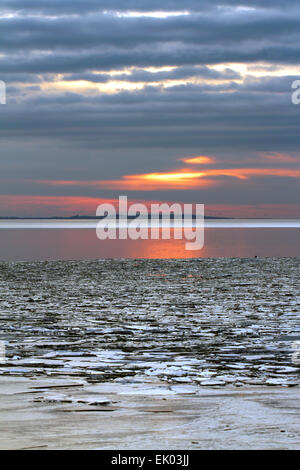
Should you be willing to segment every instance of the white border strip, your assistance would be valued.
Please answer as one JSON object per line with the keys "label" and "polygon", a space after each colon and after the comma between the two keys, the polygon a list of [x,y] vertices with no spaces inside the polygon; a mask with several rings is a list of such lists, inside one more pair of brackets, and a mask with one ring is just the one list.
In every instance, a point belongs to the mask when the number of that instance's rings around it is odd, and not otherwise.
{"label": "white border strip", "polygon": [[[51,220],[27,219],[12,220],[8,219],[6,220],[0,220],[0,229],[11,229],[9,230],[19,229],[96,229],[99,221],[95,219],[79,220]],[[204,228],[226,229],[225,228],[231,229],[238,228],[242,229],[249,228],[300,228],[300,219],[291,220],[285,219],[205,219],[204,224]],[[128,228],[131,220],[117,222],[107,220],[109,227],[122,228]],[[175,226],[177,227],[196,228],[196,220],[191,221],[185,220],[184,223],[177,220]],[[140,228],[153,228],[153,223],[151,224],[149,220],[139,221]],[[156,224],[154,228],[165,227],[174,227],[174,223],[165,222],[160,224]],[[201,226],[203,229],[203,222]]]}

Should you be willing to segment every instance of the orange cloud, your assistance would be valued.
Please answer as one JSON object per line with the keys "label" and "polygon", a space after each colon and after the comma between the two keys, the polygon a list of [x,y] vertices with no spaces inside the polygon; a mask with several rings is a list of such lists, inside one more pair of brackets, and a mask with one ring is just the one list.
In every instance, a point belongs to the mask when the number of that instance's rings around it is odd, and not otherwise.
{"label": "orange cloud", "polygon": [[215,178],[222,177],[229,177],[241,180],[246,180],[254,176],[272,176],[294,178],[300,178],[300,170],[294,169],[270,168],[238,168],[224,169],[206,169],[196,172],[189,169],[181,169],[176,171],[148,173],[146,174],[126,175],[118,180],[103,180],[83,181],[71,180],[67,181],[61,180],[47,180],[38,182],[47,185],[61,186],[96,187],[109,189],[130,190],[145,190],[184,189],[190,189],[210,187],[221,183]]}
{"label": "orange cloud", "polygon": [[205,204],[205,211],[206,215],[220,217],[236,217],[242,218],[246,217],[257,218],[276,218],[280,219],[291,218],[300,218],[300,204],[244,204],[240,205],[236,204]]}
{"label": "orange cloud", "polygon": [[277,152],[264,152],[260,153],[260,155],[263,160],[273,161],[286,163],[284,162],[298,162],[300,161],[299,157],[294,157],[288,154],[281,153]]}
{"label": "orange cloud", "polygon": [[25,216],[29,217],[33,215],[46,216],[70,216],[79,213],[89,214],[91,215],[95,214],[97,206],[103,202],[108,203],[113,203],[114,199],[105,199],[88,197],[72,196],[59,196],[21,195],[0,195],[0,216],[7,216],[14,215],[21,216]]}
{"label": "orange cloud", "polygon": [[[118,207],[118,200],[101,198],[68,196],[44,196],[0,195],[0,216],[9,216],[16,215],[21,217],[44,216],[70,216],[78,213],[89,215],[94,215],[96,211],[97,206],[102,203],[110,203]],[[245,205],[221,204],[206,204],[205,213],[211,216],[242,217],[255,217],[300,218],[300,204],[267,204]],[[152,203],[160,203],[163,201],[146,201],[130,200],[130,202],[141,202],[149,208]],[[164,201],[171,205],[174,201]]]}
{"label": "orange cloud", "polygon": [[[105,203],[114,205],[118,209],[119,199],[72,196],[59,196],[21,195],[0,195],[0,216],[8,217],[9,216],[30,217],[35,216],[39,217],[64,216],[68,217],[77,214],[95,216],[98,205]],[[149,209],[152,204],[160,204],[162,201],[152,200],[145,201],[143,200],[131,199],[129,203],[143,203]],[[170,204],[170,201],[164,201]]]}
{"label": "orange cloud", "polygon": [[173,172],[161,172],[137,175],[126,175],[122,181],[108,182],[108,184],[113,183],[117,188],[120,183],[124,189],[131,189],[135,190],[136,188],[141,189],[154,190],[168,188],[181,189],[192,188],[202,186],[210,186],[215,183],[209,179],[205,179],[205,172],[196,172],[189,170],[181,170]]}
{"label": "orange cloud", "polygon": [[201,177],[201,186],[209,186],[215,184],[215,182],[203,178],[206,174],[203,172],[195,172],[188,170],[180,170],[175,172],[154,173],[135,175],[125,175],[119,180],[94,180],[90,181],[72,180],[40,180],[36,183],[54,186],[66,186],[89,187],[94,187],[125,190],[154,190],[167,188],[182,189],[190,188],[199,186],[199,180]]}
{"label": "orange cloud", "polygon": [[247,179],[252,176],[268,176],[289,177],[293,177],[300,178],[300,170],[295,169],[267,168],[237,168],[235,169],[219,169],[205,170],[206,175],[213,176],[228,176],[233,177],[239,179]]}
{"label": "orange cloud", "polygon": [[213,164],[215,163],[215,159],[211,157],[207,156],[196,156],[198,157],[186,158],[180,159],[186,163],[191,164]]}

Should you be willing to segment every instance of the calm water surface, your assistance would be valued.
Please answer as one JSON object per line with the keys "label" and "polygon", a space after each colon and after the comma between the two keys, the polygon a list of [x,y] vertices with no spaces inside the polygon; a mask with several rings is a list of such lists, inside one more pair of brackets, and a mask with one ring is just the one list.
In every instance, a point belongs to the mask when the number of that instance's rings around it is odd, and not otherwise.
{"label": "calm water surface", "polygon": [[162,258],[166,259],[171,258],[177,259],[184,258],[217,258],[221,257],[230,258],[250,258],[255,256],[262,257],[300,257],[300,228],[276,228],[214,229],[205,229],[205,245],[201,251],[185,251],[185,240],[141,240],[137,241],[127,240],[110,240],[102,241],[98,240],[94,229],[89,229],[25,230],[0,230],[0,260],[7,261],[62,260],[75,260],[117,258],[144,258],[151,259]]}

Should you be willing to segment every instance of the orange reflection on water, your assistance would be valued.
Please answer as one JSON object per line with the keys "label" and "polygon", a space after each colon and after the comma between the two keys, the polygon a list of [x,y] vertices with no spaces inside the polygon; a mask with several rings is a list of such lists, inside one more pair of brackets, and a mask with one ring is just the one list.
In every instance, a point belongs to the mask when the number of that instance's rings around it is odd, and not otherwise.
{"label": "orange reflection on water", "polygon": [[232,257],[252,257],[256,255],[260,257],[287,256],[300,256],[300,242],[298,229],[205,229],[205,247],[199,251],[187,251],[185,246],[186,240],[110,240],[100,241],[96,235],[96,231],[91,229],[73,230],[0,230],[0,260],[17,261],[54,260],[79,260],[117,258],[172,259]]}
{"label": "orange reflection on water", "polygon": [[187,251],[185,246],[186,240],[140,240],[133,243],[129,248],[128,253],[129,257],[134,258],[157,259],[179,259],[196,258],[200,256],[205,256],[205,247],[201,250],[193,251]]}

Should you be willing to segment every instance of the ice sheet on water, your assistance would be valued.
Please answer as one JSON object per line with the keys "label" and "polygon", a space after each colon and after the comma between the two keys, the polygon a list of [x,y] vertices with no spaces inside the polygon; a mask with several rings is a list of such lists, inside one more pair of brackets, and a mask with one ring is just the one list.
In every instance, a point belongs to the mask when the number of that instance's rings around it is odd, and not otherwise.
{"label": "ice sheet on water", "polygon": [[278,258],[261,260],[219,259],[169,260],[108,260],[75,262],[0,263],[0,320],[2,325],[1,338],[7,343],[5,364],[0,364],[0,374],[5,375],[82,378],[92,383],[132,384],[159,381],[169,385],[187,387],[208,381],[230,384],[253,383],[266,384],[267,380],[277,380],[279,384],[287,381],[299,383],[299,367],[292,363],[292,343],[285,339],[299,335],[299,313],[300,309],[299,280],[300,258]]}
{"label": "ice sheet on water", "polygon": [[138,395],[145,396],[149,395],[154,396],[162,395],[162,396],[166,395],[168,396],[172,395],[176,395],[176,391],[174,390],[170,387],[159,386],[155,387],[145,387],[143,384],[139,386],[131,385],[133,386],[123,386],[119,392],[117,393],[120,395]]}

